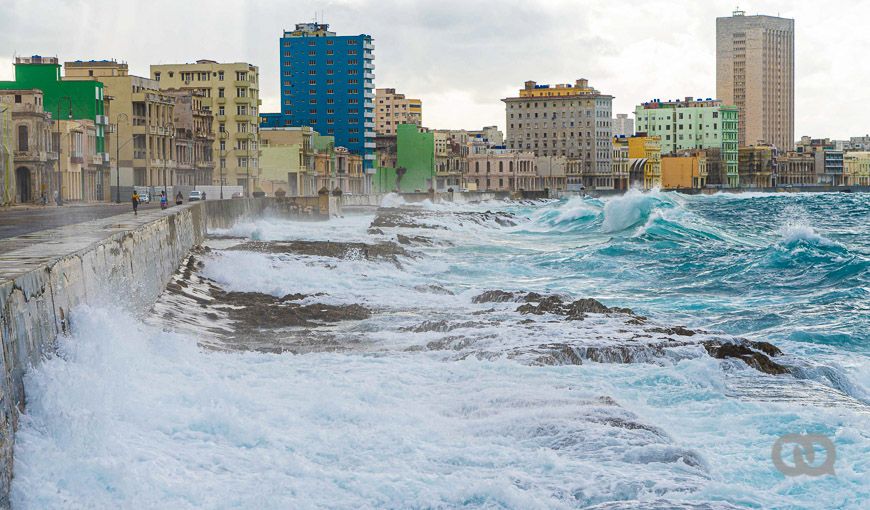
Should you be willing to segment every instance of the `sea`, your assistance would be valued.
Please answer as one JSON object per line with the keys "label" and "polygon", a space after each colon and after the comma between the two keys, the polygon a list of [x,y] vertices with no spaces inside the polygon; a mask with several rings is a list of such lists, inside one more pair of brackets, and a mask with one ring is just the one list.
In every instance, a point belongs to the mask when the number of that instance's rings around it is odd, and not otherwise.
{"label": "sea", "polygon": [[[59,353],[26,374],[27,407],[15,439],[14,508],[329,509],[389,508],[572,509],[870,509],[870,195],[857,193],[751,193],[690,196],[676,193],[631,191],[622,196],[535,201],[409,204],[390,194],[382,205],[408,217],[407,224],[377,227],[377,210],[350,212],[324,223],[262,218],[216,232],[197,259],[196,279],[226,291],[282,296],[301,293],[303,304],[367,307],[368,318],[273,329],[262,323],[256,342],[228,341],[234,326],[225,309],[208,314],[167,294],[147,313],[134,313],[115,303],[82,307],[74,311],[71,334],[59,340]],[[227,249],[233,242],[393,243],[405,251],[394,258]],[[531,292],[573,300],[589,298],[632,313],[587,313],[574,321],[554,313],[521,313],[521,296]],[[739,359],[711,357],[703,343],[708,342],[769,342],[783,353],[772,358],[789,372],[771,375]],[[783,462],[797,466],[802,458],[810,471],[793,477],[774,464],[776,440],[794,434],[817,439],[801,449],[786,446]],[[478,296],[493,289],[515,294],[518,300],[481,301]],[[832,456],[830,472],[811,472]],[[693,334],[674,334],[675,325]]]}

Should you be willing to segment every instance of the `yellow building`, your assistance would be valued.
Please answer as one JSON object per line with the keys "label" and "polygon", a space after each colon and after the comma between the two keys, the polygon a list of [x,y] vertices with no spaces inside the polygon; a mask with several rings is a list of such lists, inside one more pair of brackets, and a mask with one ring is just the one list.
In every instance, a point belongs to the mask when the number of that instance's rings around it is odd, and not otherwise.
{"label": "yellow building", "polygon": [[846,184],[852,186],[870,186],[870,152],[858,151],[844,152],[844,171],[846,175]]}
{"label": "yellow building", "polygon": [[261,103],[259,96],[259,76],[258,67],[247,63],[220,63],[210,60],[199,60],[195,63],[156,65],[151,65],[151,77],[158,82],[161,89],[194,89],[203,93],[203,107],[209,107],[213,114],[213,130],[218,138],[213,150],[213,159],[217,165],[214,174],[215,184],[241,185],[247,196],[258,188],[259,170],[259,107]]}
{"label": "yellow building", "polygon": [[598,94],[599,92],[588,84],[588,80],[584,79],[579,79],[573,84],[558,84],[551,86],[537,86],[537,82],[531,81],[525,82],[524,89],[519,90],[519,97],[557,97]]}
{"label": "yellow building", "polygon": [[627,138],[628,148],[631,167],[630,172],[631,184],[642,183],[643,189],[647,190],[661,187],[662,183],[661,178],[661,142],[659,136],[653,136],[640,135]]}
{"label": "yellow building", "polygon": [[260,161],[260,187],[269,196],[283,191],[289,196],[315,196],[317,192],[316,172],[313,165],[311,139],[315,132],[309,126],[304,127],[265,128],[260,131],[261,154]]}
{"label": "yellow building", "polygon": [[106,199],[102,194],[104,188],[104,183],[99,180],[103,177],[102,166],[102,157],[98,154],[96,145],[97,133],[95,123],[89,120],[60,120],[59,125],[61,150],[59,159],[62,197],[66,201],[97,201]]}
{"label": "yellow building", "polygon": [[611,166],[613,189],[622,190],[627,190],[630,185],[630,163],[629,150],[627,138],[623,137],[614,137],[612,143]]}
{"label": "yellow building", "polygon": [[661,157],[661,185],[662,189],[700,189],[706,186],[707,173],[706,162],[706,158],[699,155],[689,154],[685,155]]}
{"label": "yellow building", "polygon": [[116,164],[111,176],[112,186],[119,182],[116,172],[120,171],[120,186],[122,190],[135,186],[147,186],[155,189],[172,186],[175,182],[176,160],[175,156],[174,99],[161,93],[156,82],[148,78],[128,75],[128,64],[114,61],[77,61],[64,63],[65,80],[72,81],[90,80],[104,83],[104,95],[109,101],[109,120],[114,125],[115,151],[109,156],[116,157]]}

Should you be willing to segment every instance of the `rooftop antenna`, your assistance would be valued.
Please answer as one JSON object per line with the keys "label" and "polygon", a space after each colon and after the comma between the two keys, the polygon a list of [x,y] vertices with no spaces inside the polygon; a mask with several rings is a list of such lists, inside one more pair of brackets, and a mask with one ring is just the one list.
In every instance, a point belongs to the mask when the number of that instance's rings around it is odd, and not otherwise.
{"label": "rooftop antenna", "polygon": [[740,10],[739,6],[738,4],[735,8],[735,9],[733,12],[733,16],[743,16],[745,15],[745,11]]}

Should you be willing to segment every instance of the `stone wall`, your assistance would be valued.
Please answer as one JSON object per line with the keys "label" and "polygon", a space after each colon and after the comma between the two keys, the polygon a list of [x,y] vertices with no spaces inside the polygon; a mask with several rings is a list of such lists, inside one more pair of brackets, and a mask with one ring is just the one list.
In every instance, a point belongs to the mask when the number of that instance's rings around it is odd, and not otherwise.
{"label": "stone wall", "polygon": [[13,471],[13,444],[19,416],[26,402],[24,375],[26,370],[54,352],[58,335],[67,332],[74,317],[70,311],[80,304],[122,303],[135,313],[147,311],[159,296],[190,249],[203,241],[208,229],[227,228],[240,219],[262,216],[282,216],[323,219],[340,208],[338,197],[320,197],[207,200],[165,210],[145,209],[137,216],[126,214],[40,232],[21,237],[0,240],[0,336],[3,352],[0,361],[0,508],[10,508],[9,494]]}

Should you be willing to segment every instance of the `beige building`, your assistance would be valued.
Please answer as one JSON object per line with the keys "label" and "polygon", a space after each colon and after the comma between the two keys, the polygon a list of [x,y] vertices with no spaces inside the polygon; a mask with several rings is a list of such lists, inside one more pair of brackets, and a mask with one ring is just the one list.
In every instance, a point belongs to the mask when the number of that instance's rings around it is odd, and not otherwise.
{"label": "beige building", "polygon": [[399,94],[392,88],[377,88],[375,96],[375,125],[377,135],[395,135],[397,126],[401,124],[412,124],[422,126],[422,100],[408,98],[403,94]]}
{"label": "beige building", "polygon": [[775,184],[779,186],[811,186],[816,184],[815,159],[812,154],[807,154],[791,151],[783,155],[779,155],[777,159],[776,180]]}
{"label": "beige building", "polygon": [[259,176],[259,107],[261,103],[259,96],[259,75],[257,66],[246,63],[220,63],[210,60],[199,60],[195,63],[151,65],[151,77],[159,83],[160,89],[195,89],[203,94],[203,107],[210,109],[213,115],[213,131],[216,135],[212,159],[217,164],[213,176],[213,184],[241,185],[248,196],[257,189]]}
{"label": "beige building", "polygon": [[537,180],[537,185],[530,190],[543,190],[562,191],[567,189],[567,173],[568,159],[563,156],[538,156],[535,161]]}
{"label": "beige building", "polygon": [[125,193],[133,186],[149,187],[155,190],[171,187],[175,182],[175,127],[173,121],[175,99],[161,93],[156,82],[148,78],[129,75],[127,64],[114,61],[77,61],[64,63],[65,80],[91,80],[103,83],[105,95],[110,102],[109,117],[113,124],[116,164],[111,177],[112,187],[119,182],[116,172],[120,171],[120,188]]}
{"label": "beige building", "polygon": [[[66,201],[99,201],[107,199],[104,195],[107,189],[109,175],[102,173],[102,157],[97,152],[97,131],[94,121],[88,120],[61,120],[52,133],[56,138],[58,127],[60,132],[60,139],[59,144],[61,149],[59,161],[62,198]],[[101,183],[101,178],[107,181]]]}
{"label": "beige building", "polygon": [[764,144],[773,144],[781,151],[793,150],[794,142],[794,87],[795,79],[794,20],[770,16],[746,16],[743,11],[735,11],[731,17],[717,17],[716,33],[717,53],[716,73],[718,98],[725,104],[738,106],[739,113],[738,143],[740,147]]}
{"label": "beige building", "polygon": [[261,157],[260,168],[260,186],[267,195],[273,196],[283,190],[289,196],[313,196],[317,194],[317,175],[313,164],[312,137],[315,133],[310,126],[299,127],[265,128],[260,130]]}
{"label": "beige building", "polygon": [[508,191],[531,190],[537,189],[537,183],[536,158],[534,153],[529,151],[522,151],[492,150],[487,152],[468,155],[467,171],[464,177],[468,189],[483,191]]}
{"label": "beige building", "polygon": [[661,189],[703,189],[706,185],[707,173],[706,156],[703,151],[695,150],[686,150],[661,158]]}
{"label": "beige building", "polygon": [[844,153],[844,163],[846,179],[846,185],[855,186],[870,186],[870,152],[864,151],[852,151]]}
{"label": "beige building", "polygon": [[611,171],[612,175],[613,189],[624,190],[629,189],[631,162],[630,154],[627,139],[623,136],[619,137],[614,137],[613,141],[612,160]]}
{"label": "beige building", "polygon": [[215,141],[215,134],[213,130],[213,115],[210,109],[204,105],[207,99],[200,90],[166,89],[163,93],[174,98],[173,121],[176,136],[175,140],[176,170],[174,184],[186,186],[212,185],[214,167],[213,152]]}
{"label": "beige building", "polygon": [[506,106],[506,124],[507,128],[506,145],[508,149],[530,151],[539,156],[564,156],[573,161],[568,168],[568,189],[582,189],[583,175],[610,175],[612,143],[612,96],[603,94],[589,85],[587,79],[577,79],[574,84],[540,85],[533,81],[526,81],[518,96],[502,99]]}
{"label": "beige building", "polygon": [[11,110],[11,139],[12,166],[8,169],[9,175],[3,178],[11,192],[13,203],[28,203],[40,201],[44,194],[47,202],[51,203],[54,198],[48,196],[52,181],[58,177],[54,170],[55,154],[52,147],[51,114],[44,111],[43,94],[38,90],[16,90],[0,90],[0,109]]}

